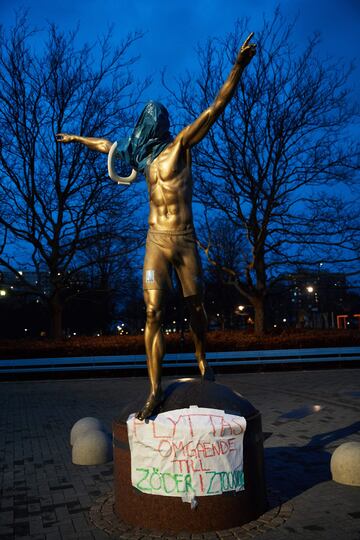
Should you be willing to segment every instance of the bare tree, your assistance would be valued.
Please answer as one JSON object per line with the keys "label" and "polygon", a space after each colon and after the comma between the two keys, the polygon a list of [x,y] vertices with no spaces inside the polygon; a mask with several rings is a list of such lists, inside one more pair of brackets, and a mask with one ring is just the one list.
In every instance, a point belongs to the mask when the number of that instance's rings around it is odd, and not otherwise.
{"label": "bare tree", "polygon": [[41,286],[41,276],[47,275],[48,285],[42,285],[41,290],[28,282],[28,288],[41,295],[50,308],[53,336],[61,336],[63,302],[74,275],[98,261],[98,250],[92,248],[98,244],[104,244],[116,235],[119,240],[130,235],[134,243],[116,241],[116,248],[107,252],[106,257],[115,258],[139,245],[135,215],[139,206],[136,200],[136,191],[124,192],[106,177],[106,159],[77,144],[66,148],[55,143],[55,134],[64,130],[90,136],[100,134],[114,140],[128,127],[133,124],[133,110],[149,81],[136,82],[131,75],[131,68],[136,59],[129,54],[132,44],[142,36],[138,33],[130,34],[116,47],[112,47],[110,32],[93,45],[76,46],[76,32],[63,33],[53,25],[49,26],[46,40],[39,50],[39,36],[28,27],[26,15],[20,14],[13,28],[0,34],[0,196],[1,208],[0,223],[7,236],[7,245],[0,258],[0,263],[23,279],[19,271],[28,260],[27,267],[37,271]]}
{"label": "bare tree", "polygon": [[[239,312],[238,305],[247,303],[239,291],[234,291],[233,285],[236,285],[236,278],[243,270],[243,250],[247,248],[242,232],[232,226],[231,222],[222,214],[213,212],[211,226],[206,218],[198,229],[198,242],[207,256],[207,266],[205,272],[206,306],[208,317],[211,324],[221,325],[222,329],[234,327],[234,314]],[[211,227],[211,247],[208,242],[210,225]]]}
{"label": "bare tree", "polygon": [[[359,153],[353,137],[352,125],[357,119],[357,110],[352,100],[348,83],[351,69],[340,61],[318,57],[319,36],[313,36],[300,52],[290,43],[294,25],[289,25],[277,10],[271,22],[265,21],[262,29],[256,36],[258,54],[241,81],[236,95],[209,135],[194,152],[194,164],[197,195],[208,211],[209,235],[204,247],[213,263],[218,264],[212,250],[211,231],[222,214],[242,236],[247,246],[242,252],[242,269],[223,268],[238,289],[255,307],[255,332],[262,335],[265,325],[264,305],[269,283],[276,275],[292,268],[316,265],[325,260],[329,263],[342,262],[350,265],[359,260],[354,235],[359,238],[359,210],[351,193],[359,166]],[[175,90],[168,88],[173,104],[182,111],[181,122],[188,123],[211,103],[228,64],[232,61],[242,36],[246,34],[246,22],[238,22],[233,32],[223,41],[211,40],[198,50],[200,73],[198,79],[189,73],[178,81]],[[212,222],[212,210],[218,211]]]}

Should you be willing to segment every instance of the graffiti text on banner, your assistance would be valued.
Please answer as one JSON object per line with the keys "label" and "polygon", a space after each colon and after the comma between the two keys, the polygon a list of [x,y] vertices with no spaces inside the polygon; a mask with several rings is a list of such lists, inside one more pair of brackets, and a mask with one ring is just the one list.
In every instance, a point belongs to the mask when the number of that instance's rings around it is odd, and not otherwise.
{"label": "graffiti text on banner", "polygon": [[187,497],[217,495],[225,492],[244,489],[243,460],[243,438],[246,427],[246,420],[242,417],[225,413],[216,409],[192,407],[159,414],[153,419],[146,421],[138,421],[132,414],[127,421],[131,455],[131,466],[132,484],[139,490],[146,493],[168,496]]}

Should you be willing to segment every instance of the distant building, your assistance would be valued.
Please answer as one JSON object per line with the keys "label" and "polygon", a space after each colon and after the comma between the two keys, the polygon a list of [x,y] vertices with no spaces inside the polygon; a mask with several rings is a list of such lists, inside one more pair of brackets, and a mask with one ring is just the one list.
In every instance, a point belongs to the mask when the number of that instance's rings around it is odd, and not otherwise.
{"label": "distant building", "polygon": [[[49,272],[37,272],[24,270],[24,271],[19,270],[17,275],[8,270],[2,269],[0,272],[0,296],[28,296],[31,300],[34,296],[38,296],[37,293],[49,295],[51,291],[51,284]],[[87,274],[78,272],[67,279],[68,286],[76,290],[80,290],[91,287],[89,276]]]}
{"label": "distant building", "polygon": [[360,312],[360,296],[349,292],[346,275],[342,273],[328,272],[324,271],[312,272],[304,270],[300,272],[285,276],[272,290],[269,299],[273,322],[273,326],[295,326],[299,328],[333,328],[340,327],[338,321],[342,321],[341,316],[348,317],[349,327],[351,317]]}
{"label": "distant building", "polygon": [[[38,273],[25,270],[14,273],[2,268],[0,272],[0,337],[36,337],[49,335],[50,323],[50,314],[48,301],[51,296],[53,286],[48,272],[42,272]],[[111,290],[100,289],[91,279],[91,275],[84,272],[58,274],[54,278],[62,281],[63,321],[64,335],[99,335],[108,329],[116,315]]]}

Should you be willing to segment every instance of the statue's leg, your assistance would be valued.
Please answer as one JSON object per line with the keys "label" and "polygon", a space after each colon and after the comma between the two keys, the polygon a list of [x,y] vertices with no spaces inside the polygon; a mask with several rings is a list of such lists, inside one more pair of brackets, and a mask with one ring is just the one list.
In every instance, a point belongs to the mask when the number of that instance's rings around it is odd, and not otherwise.
{"label": "statue's leg", "polygon": [[203,303],[203,280],[201,262],[197,248],[196,239],[193,233],[178,237],[177,248],[177,256],[174,261],[174,265],[181,283],[183,294],[189,315],[190,323],[190,327],[195,345],[195,353],[201,375],[205,380],[214,380],[214,374],[205,357],[205,341],[207,325],[207,318]]}
{"label": "statue's leg", "polygon": [[201,295],[197,294],[186,297],[185,298],[190,320],[190,327],[195,346],[195,354],[201,375],[203,379],[212,381],[215,379],[213,371],[206,361],[205,352],[205,343],[207,323],[207,318]]}
{"label": "statue's leg", "polygon": [[161,403],[163,396],[161,385],[161,368],[162,362],[165,352],[165,343],[163,333],[161,328],[165,301],[165,291],[161,290],[144,290],[144,297],[146,308],[145,343],[148,373],[150,384],[150,392],[147,400],[143,408],[137,413],[137,418],[142,420],[152,415],[155,408]]}

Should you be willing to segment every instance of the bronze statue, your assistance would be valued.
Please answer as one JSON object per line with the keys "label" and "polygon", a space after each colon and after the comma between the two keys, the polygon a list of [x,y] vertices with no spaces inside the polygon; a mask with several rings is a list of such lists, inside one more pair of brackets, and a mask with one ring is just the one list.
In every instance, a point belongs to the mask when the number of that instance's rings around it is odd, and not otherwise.
{"label": "bronze statue", "polygon": [[192,199],[191,148],[203,139],[231,99],[244,69],[255,55],[256,45],[250,43],[253,33],[245,41],[238,54],[235,64],[213,103],[194,122],[183,129],[176,137],[172,138],[169,131],[170,125],[167,111],[163,105],[155,102],[148,103],[140,116],[131,137],[114,144],[106,139],[85,137],[62,133],[56,134],[57,141],[64,143],[79,142],[96,151],[114,154],[132,166],[133,172],[129,180],[114,176],[119,183],[129,183],[134,180],[137,171],[143,172],[147,179],[150,203],[149,226],[143,272],[143,284],[146,309],[145,344],[150,385],[150,393],[144,406],[137,416],[141,420],[149,417],[163,399],[161,384],[161,366],[165,351],[162,322],[167,290],[171,287],[170,269],[174,267],[181,283],[186,304],[189,312],[190,326],[195,345],[195,353],[201,375],[204,379],[214,380],[213,373],[205,358],[205,335],[207,320],[203,304],[202,275],[193,222]]}

